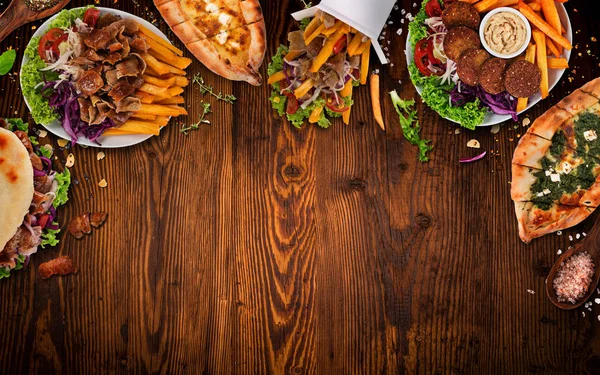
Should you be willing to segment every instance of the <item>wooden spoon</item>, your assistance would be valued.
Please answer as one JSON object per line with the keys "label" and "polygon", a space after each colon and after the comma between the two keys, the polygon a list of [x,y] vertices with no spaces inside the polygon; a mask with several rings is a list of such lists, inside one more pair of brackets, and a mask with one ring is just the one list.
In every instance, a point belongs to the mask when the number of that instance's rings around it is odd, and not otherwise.
{"label": "wooden spoon", "polygon": [[47,9],[40,11],[33,11],[26,6],[24,0],[13,0],[5,11],[4,11],[0,17],[0,42],[2,42],[5,38],[7,36],[20,26],[30,22],[48,17],[56,13],[67,5],[71,0],[61,0],[55,5]]}
{"label": "wooden spoon", "polygon": [[[562,309],[569,310],[577,308],[587,301],[596,290],[597,285],[600,278],[600,216],[598,216],[594,225],[591,230],[583,240],[572,248],[566,251],[557,260],[550,271],[546,280],[546,293],[553,304]],[[556,274],[560,267],[562,262],[572,256],[583,252],[586,252],[591,255],[595,267],[595,271],[590,285],[586,294],[574,304],[569,302],[559,302],[555,292],[553,284]]]}

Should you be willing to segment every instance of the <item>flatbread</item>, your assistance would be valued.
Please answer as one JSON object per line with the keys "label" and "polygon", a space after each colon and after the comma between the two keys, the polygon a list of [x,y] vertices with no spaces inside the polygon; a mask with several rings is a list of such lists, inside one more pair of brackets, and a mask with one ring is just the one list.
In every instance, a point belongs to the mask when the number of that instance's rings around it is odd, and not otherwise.
{"label": "flatbread", "polygon": [[600,136],[600,79],[594,79],[564,98],[536,120],[521,139],[513,155],[512,168],[511,197],[515,203],[515,210],[519,227],[519,235],[524,242],[548,233],[573,226],[585,219],[596,207],[600,206]]}
{"label": "flatbread", "polygon": [[518,223],[519,235],[523,242],[528,243],[533,239],[550,233],[577,225],[589,216],[593,212],[595,208],[591,207],[581,206],[576,207],[557,204],[553,205],[550,210],[542,210],[536,207],[533,202],[514,202],[517,219]]}
{"label": "flatbread", "polygon": [[260,3],[256,0],[154,0],[155,4],[163,17],[172,30],[201,63],[217,74],[232,80],[245,81],[254,85],[262,84],[262,78],[258,71],[263,61],[266,49],[266,30]]}
{"label": "flatbread", "polygon": [[28,151],[13,132],[0,128],[0,240],[0,252],[2,252],[6,244],[14,235],[23,222],[24,217],[28,211],[34,194],[34,182],[33,167],[30,160]]}
{"label": "flatbread", "polygon": [[536,119],[528,129],[526,133],[531,133],[546,139],[550,141],[556,132],[565,122],[573,117],[571,113],[564,109],[554,106],[547,111],[541,116]]}

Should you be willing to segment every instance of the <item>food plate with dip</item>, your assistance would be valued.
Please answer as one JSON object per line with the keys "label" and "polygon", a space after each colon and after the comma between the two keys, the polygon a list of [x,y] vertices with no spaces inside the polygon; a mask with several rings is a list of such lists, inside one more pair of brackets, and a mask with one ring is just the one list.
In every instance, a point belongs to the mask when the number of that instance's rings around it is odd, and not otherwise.
{"label": "food plate with dip", "polygon": [[[560,21],[565,30],[564,37],[570,42],[572,42],[572,28],[568,14],[563,4],[555,2]],[[491,126],[503,122],[512,118],[509,114],[497,114],[488,110],[483,119],[477,126]],[[498,8],[489,12],[486,16],[482,18],[480,26],[481,43],[488,53],[494,56],[498,56],[485,42],[483,33],[486,21],[495,14],[507,10],[507,8]],[[565,69],[548,69],[548,87],[550,92],[554,88],[564,73]],[[410,66],[414,61],[414,52],[411,43],[411,32],[409,31],[406,41],[405,50],[407,65]],[[542,98],[539,89],[534,95],[530,96],[525,109],[517,112],[517,114],[521,114],[539,102]],[[504,59],[520,55],[526,48],[528,43],[524,43],[518,50],[506,55],[499,55]],[[571,53],[570,50],[564,49],[561,57],[569,61]],[[423,96],[423,86],[415,83],[415,88],[420,95]],[[456,123],[462,123],[455,119],[441,115],[445,118]],[[510,12],[519,13],[519,16],[525,19],[518,11],[512,8],[508,8]],[[530,23],[526,22],[529,30],[531,28]],[[530,30],[527,35],[530,35]]]}

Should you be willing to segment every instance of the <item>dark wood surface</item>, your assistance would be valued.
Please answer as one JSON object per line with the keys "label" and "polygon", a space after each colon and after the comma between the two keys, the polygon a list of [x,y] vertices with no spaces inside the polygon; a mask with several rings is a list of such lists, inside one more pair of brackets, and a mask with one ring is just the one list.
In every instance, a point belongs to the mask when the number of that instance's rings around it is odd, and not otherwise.
{"label": "dark wood surface", "polygon": [[[598,373],[600,368],[600,305],[568,312],[557,309],[544,294],[544,280],[560,249],[570,246],[569,236],[588,230],[595,217],[559,236],[551,234],[526,245],[520,242],[509,193],[510,161],[517,141],[527,128],[508,120],[495,136],[486,128],[454,134],[456,126],[418,102],[423,137],[432,139],[435,147],[430,163],[417,162],[416,149],[405,141],[388,96],[384,94],[383,109],[388,131],[382,132],[372,118],[367,87],[358,88],[350,126],[337,122],[327,131],[309,125],[298,131],[278,118],[268,105],[269,87],[228,82],[194,61],[188,72],[201,74],[218,90],[236,95],[236,105],[218,103],[191,86],[185,92],[191,119],[198,118],[200,99],[213,103],[212,123],[184,137],[174,123],[159,136],[132,148],[106,151],[106,159],[96,161],[97,149],[79,147],[61,152],[62,160],[72,151],[76,159],[72,172],[77,181],[59,219],[62,225],[83,210],[107,210],[110,216],[105,226],[79,241],[63,233],[59,247],[38,251],[28,268],[0,281],[0,373],[83,374],[99,373],[312,374],[450,373],[454,374],[525,373]],[[590,38],[600,36],[594,2],[571,0],[566,5],[575,29],[572,67],[547,99],[524,116],[534,119],[568,93],[599,74],[598,43]],[[407,22],[401,24],[401,8],[417,13],[410,0],[401,1],[385,34],[393,64],[381,69],[382,93],[396,88],[403,98],[418,98],[406,71],[404,48]],[[296,24],[289,15],[303,5],[295,1],[262,1],[267,27],[269,57]],[[0,77],[0,116],[28,116],[15,77]],[[36,273],[38,264],[63,254],[71,256],[79,267],[78,275],[42,280]],[[149,0],[101,0],[98,4],[124,10],[148,19],[161,17]],[[21,54],[33,31],[30,24],[15,31],[0,46],[1,51],[12,46]],[[459,165],[458,158],[477,154],[465,145],[474,137],[490,155],[478,163]],[[109,184],[104,190],[96,185],[103,177]],[[70,6],[84,5],[84,0],[73,0]]]}

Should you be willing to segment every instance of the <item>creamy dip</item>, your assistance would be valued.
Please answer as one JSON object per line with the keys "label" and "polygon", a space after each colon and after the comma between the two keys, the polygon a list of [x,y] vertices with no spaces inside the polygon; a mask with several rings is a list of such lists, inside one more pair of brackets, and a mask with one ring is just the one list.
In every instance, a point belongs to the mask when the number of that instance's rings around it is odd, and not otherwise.
{"label": "creamy dip", "polygon": [[500,12],[491,16],[484,27],[484,38],[489,48],[499,54],[508,55],[514,53],[527,42],[526,38],[527,34],[526,26],[523,20],[516,14],[509,12]]}

